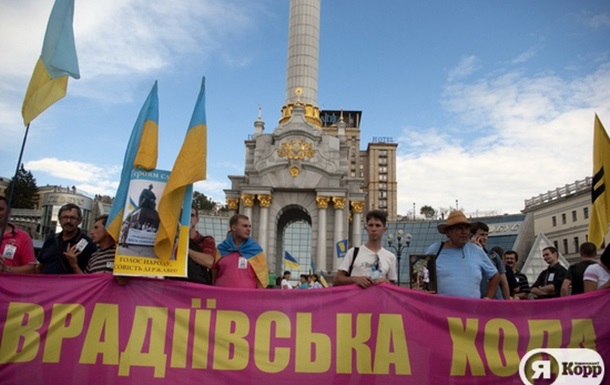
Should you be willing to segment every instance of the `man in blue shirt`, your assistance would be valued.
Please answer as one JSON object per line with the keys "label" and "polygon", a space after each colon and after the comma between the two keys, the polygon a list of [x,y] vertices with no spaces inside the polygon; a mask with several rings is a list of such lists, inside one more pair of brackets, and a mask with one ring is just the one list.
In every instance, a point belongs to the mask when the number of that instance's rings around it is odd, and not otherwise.
{"label": "man in blue shirt", "polygon": [[456,210],[449,215],[445,223],[438,225],[438,231],[447,236],[447,240],[443,242],[436,242],[429,247],[426,253],[436,255],[437,284],[438,294],[452,296],[471,298],[481,298],[480,285],[482,280],[488,280],[488,286],[483,298],[489,299],[493,298],[498,287],[500,278],[497,270],[482,248],[469,241],[470,231],[470,223],[461,211]]}

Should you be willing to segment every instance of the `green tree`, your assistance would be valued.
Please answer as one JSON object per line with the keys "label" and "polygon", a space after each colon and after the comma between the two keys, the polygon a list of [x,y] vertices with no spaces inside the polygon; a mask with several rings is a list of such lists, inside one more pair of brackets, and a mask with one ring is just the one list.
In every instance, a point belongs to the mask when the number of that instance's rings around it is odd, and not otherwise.
{"label": "green tree", "polygon": [[36,180],[30,171],[26,171],[23,164],[22,164],[14,180],[11,180],[8,185],[6,191],[7,198],[11,191],[13,182],[15,182],[15,187],[11,204],[12,208],[29,209],[35,209],[38,201],[38,189],[36,184]]}
{"label": "green tree", "polygon": [[431,219],[435,217],[436,215],[436,210],[430,206],[429,205],[425,205],[420,208],[420,214],[424,215],[426,219]]}
{"label": "green tree", "polygon": [[207,211],[216,210],[217,206],[217,202],[213,201],[212,199],[208,197],[204,194],[197,191],[194,191],[193,196],[193,203],[195,207],[199,210],[203,210]]}

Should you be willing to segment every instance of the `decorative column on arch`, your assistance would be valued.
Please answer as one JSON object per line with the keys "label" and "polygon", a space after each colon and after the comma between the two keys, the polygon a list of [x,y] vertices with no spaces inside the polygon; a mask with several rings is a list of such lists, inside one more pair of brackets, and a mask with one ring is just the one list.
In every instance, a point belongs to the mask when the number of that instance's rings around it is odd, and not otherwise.
{"label": "decorative column on arch", "polygon": [[326,239],[327,223],[327,209],[330,201],[330,197],[324,196],[316,196],[316,202],[318,210],[318,223],[317,246],[317,257],[316,266],[318,270],[327,271],[327,265],[326,267],[327,257]]}
{"label": "decorative column on arch", "polygon": [[227,197],[226,200],[227,205],[228,209],[230,212],[230,217],[235,214],[238,213],[239,205],[239,198],[237,197],[233,197],[231,198]]}
{"label": "decorative column on arch", "polygon": [[357,246],[361,245],[361,225],[362,215],[364,207],[364,201],[351,201],[350,203],[353,215],[352,226],[352,245]]}
{"label": "decorative column on arch", "polygon": [[[346,201],[346,197],[340,197],[336,196],[332,198],[333,206],[335,209],[335,218],[334,235],[333,246],[339,241],[343,239],[343,214],[345,207]],[[334,252],[333,267],[333,272],[337,272],[339,263],[338,256],[336,251],[336,247],[333,247]]]}
{"label": "decorative column on arch", "polygon": [[241,199],[243,203],[244,209],[243,214],[247,216],[250,220],[251,224],[253,222],[252,213],[252,208],[254,204],[255,195],[254,194],[250,194],[242,193],[241,195]]}
{"label": "decorative column on arch", "polygon": [[258,238],[258,242],[265,252],[266,257],[270,259],[270,254],[267,249],[268,243],[269,233],[268,228],[269,208],[272,202],[272,196],[269,194],[257,194],[257,200],[259,201],[260,209],[260,221],[259,223],[260,229]]}

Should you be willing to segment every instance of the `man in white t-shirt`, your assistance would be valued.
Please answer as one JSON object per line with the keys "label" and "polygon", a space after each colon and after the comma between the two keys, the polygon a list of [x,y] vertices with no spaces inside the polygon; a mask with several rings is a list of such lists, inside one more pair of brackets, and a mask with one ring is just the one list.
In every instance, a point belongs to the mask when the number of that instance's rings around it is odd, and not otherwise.
{"label": "man in white t-shirt", "polygon": [[335,277],[334,284],[336,286],[352,284],[356,284],[363,288],[382,283],[394,283],[397,279],[396,256],[392,253],[382,247],[381,243],[383,235],[387,230],[387,213],[379,210],[373,210],[367,213],[366,220],[366,231],[368,235],[368,240],[365,244],[358,248],[352,248],[348,250],[341,264]]}
{"label": "man in white t-shirt", "polygon": [[294,288],[290,285],[289,280],[291,276],[291,272],[289,271],[284,271],[283,275],[283,279],[281,281],[281,286],[280,284],[281,289],[287,289],[289,290]]}

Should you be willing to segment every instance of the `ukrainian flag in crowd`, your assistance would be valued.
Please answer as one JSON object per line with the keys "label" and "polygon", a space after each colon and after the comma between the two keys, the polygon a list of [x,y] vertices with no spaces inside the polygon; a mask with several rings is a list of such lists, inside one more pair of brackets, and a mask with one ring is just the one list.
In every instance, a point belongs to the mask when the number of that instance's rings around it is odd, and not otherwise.
{"label": "ukrainian flag in crowd", "polygon": [[301,270],[301,267],[296,259],[287,251],[285,251],[284,254],[284,259],[285,267],[288,268],[297,270]]}
{"label": "ukrainian flag in crowd", "polygon": [[26,126],[41,113],[57,101],[65,96],[67,90],[68,76],[78,79],[80,78],[79,69],[75,45],[73,29],[74,0],[56,0],[53,7],[47,26],[41,55],[35,67],[32,77],[28,86],[22,107],[22,116]]}
{"label": "ukrainian flag in crowd", "polygon": [[610,220],[610,139],[596,113],[594,125],[593,158],[593,182],[591,195],[592,197],[592,210],[589,221],[588,240],[600,247],[604,242],[605,236],[607,233]]}
{"label": "ukrainian flag in crowd", "polygon": [[[167,262],[171,257],[174,246],[184,198],[187,191],[187,186],[206,178],[207,144],[207,133],[205,107],[205,76],[202,81],[200,91],[186,136],[162,195],[158,208],[160,223],[155,244],[155,253],[163,262]],[[188,225],[180,227],[180,234],[188,233]]]}
{"label": "ukrainian flag in crowd", "polygon": [[327,288],[328,286],[328,284],[325,278],[325,276],[322,270],[320,270],[319,279],[319,280],[323,287]]}
{"label": "ukrainian flag in crowd", "polygon": [[[320,270],[320,274],[318,275],[319,279],[319,281],[322,285],[324,288],[328,287],[328,285],[324,275],[323,270]],[[312,274],[316,272],[315,265],[313,258],[312,258],[310,263],[311,271],[310,269],[310,274]]]}
{"label": "ukrainian flag in crowd", "polygon": [[[120,182],[106,225],[106,229],[116,242],[119,239],[124,212],[124,209],[127,203],[127,197],[131,176],[132,170],[137,167],[149,170],[156,168],[158,149],[158,103],[157,82],[155,82],[140,112],[131,134],[127,147],[124,159]],[[131,205],[136,203],[130,200]]]}

